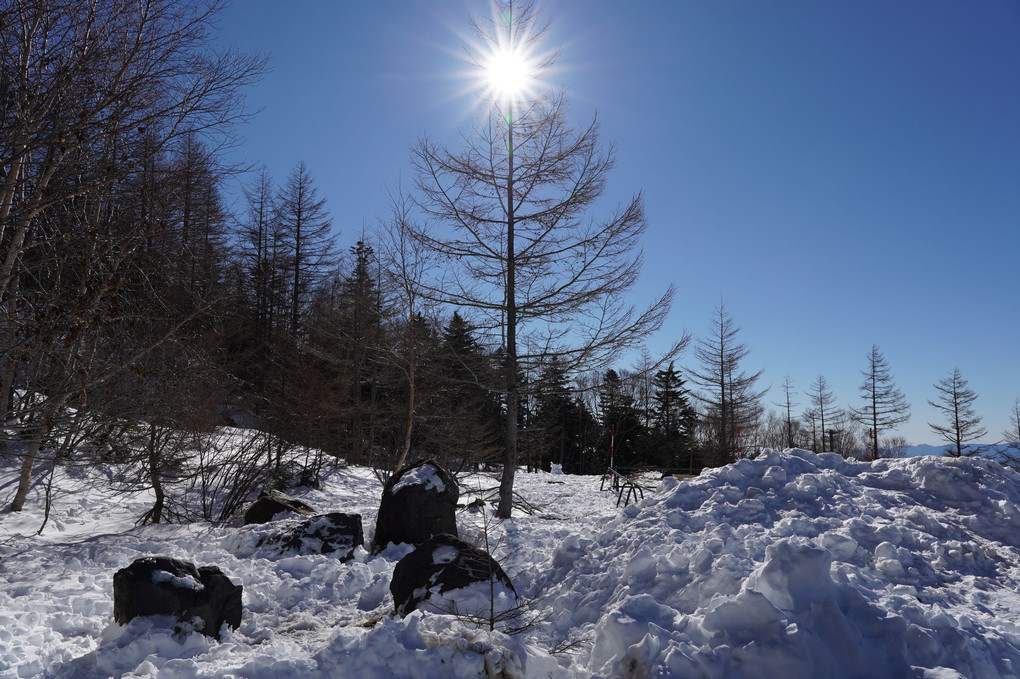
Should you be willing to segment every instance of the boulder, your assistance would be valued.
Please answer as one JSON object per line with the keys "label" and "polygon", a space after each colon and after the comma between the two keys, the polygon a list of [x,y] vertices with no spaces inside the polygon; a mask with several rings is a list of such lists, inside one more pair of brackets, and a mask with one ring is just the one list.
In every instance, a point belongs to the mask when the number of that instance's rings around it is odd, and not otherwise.
{"label": "boulder", "polygon": [[389,479],[384,487],[377,519],[374,541],[374,551],[379,552],[391,543],[404,543],[419,545],[432,536],[441,533],[457,535],[456,512],[459,493],[457,482],[451,474],[433,461],[426,460],[400,470]]}
{"label": "boulder", "polygon": [[360,514],[328,513],[305,519],[293,527],[275,534],[265,536],[259,540],[258,546],[273,547],[279,556],[287,556],[317,554],[335,554],[342,562],[351,559],[355,548],[364,544],[362,520]]}
{"label": "boulder", "polygon": [[217,566],[197,567],[190,563],[162,556],[138,558],[129,566],[116,572],[113,579],[115,622],[125,624],[136,617],[154,615],[167,615],[195,625],[203,634],[218,639],[223,622],[235,629],[240,625],[242,612],[242,586],[234,584]]}
{"label": "boulder", "polygon": [[[487,617],[494,605],[496,615],[516,604],[517,594],[509,578],[498,563],[487,553],[452,535],[439,534],[431,537],[399,561],[394,568],[390,589],[394,601],[396,616],[406,616],[428,600],[437,611]],[[496,585],[490,600],[489,579]],[[476,583],[483,584],[473,592],[467,592]]]}
{"label": "boulder", "polygon": [[248,509],[245,513],[243,521],[244,525],[267,523],[280,513],[294,513],[306,516],[313,516],[316,512],[312,507],[300,500],[274,490],[267,494],[263,493]]}

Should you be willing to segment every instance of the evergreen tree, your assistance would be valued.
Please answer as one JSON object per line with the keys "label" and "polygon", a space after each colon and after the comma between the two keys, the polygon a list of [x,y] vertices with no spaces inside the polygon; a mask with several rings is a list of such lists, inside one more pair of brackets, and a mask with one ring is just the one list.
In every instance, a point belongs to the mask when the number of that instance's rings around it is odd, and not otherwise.
{"label": "evergreen tree", "polygon": [[652,433],[656,448],[653,459],[661,466],[669,468],[678,468],[687,463],[688,467],[693,467],[694,439],[697,415],[690,402],[684,381],[675,367],[674,362],[670,362],[668,368],[656,372],[653,382]]}
{"label": "evergreen tree", "polygon": [[604,374],[599,392],[599,405],[602,417],[603,437],[605,442],[604,449],[608,452],[611,444],[613,448],[613,465],[620,470],[633,467],[648,461],[642,459],[640,455],[644,441],[644,428],[638,411],[634,404],[634,398],[628,391],[624,381],[614,369],[610,369]]}
{"label": "evergreen tree", "polygon": [[462,461],[489,462],[498,449],[499,405],[495,397],[498,392],[497,379],[492,360],[476,337],[474,326],[455,311],[450,321],[443,331],[438,368],[436,397],[440,405],[431,427],[433,440],[441,443],[443,456],[455,453]]}
{"label": "evergreen tree", "polygon": [[547,470],[551,463],[560,464],[565,473],[580,473],[582,466],[582,443],[583,417],[580,402],[574,397],[574,393],[562,361],[554,358],[543,369],[538,384],[536,396],[536,425],[540,434],[540,466]]}
{"label": "evergreen tree", "polygon": [[376,262],[374,248],[360,239],[349,251],[354,259],[351,271],[344,279],[340,287],[338,328],[340,349],[350,390],[348,395],[352,438],[358,445],[361,459],[366,459],[375,445],[378,401],[379,375],[385,344],[382,322],[383,313],[381,296],[374,271]]}

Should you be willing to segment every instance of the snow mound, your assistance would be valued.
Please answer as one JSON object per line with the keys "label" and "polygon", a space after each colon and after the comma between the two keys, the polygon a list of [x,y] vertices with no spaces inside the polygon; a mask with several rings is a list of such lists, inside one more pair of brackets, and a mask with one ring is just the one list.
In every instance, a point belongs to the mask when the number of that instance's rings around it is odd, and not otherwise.
{"label": "snow mound", "polygon": [[[83,480],[57,470],[49,526],[38,536],[45,505],[44,486],[35,488],[25,511],[0,518],[0,677],[239,677],[249,678],[358,676],[370,679],[398,676],[511,677],[519,679],[689,677],[738,679],[756,677],[906,677],[924,679],[1019,677],[1020,667],[1020,475],[984,459],[914,458],[863,463],[801,451],[785,451],[735,463],[684,481],[667,478],[640,503],[618,510],[613,493],[599,493],[599,477],[520,473],[515,489],[534,511],[500,522],[483,511],[458,513],[458,526],[469,543],[489,545],[524,601],[523,622],[534,622],[521,634],[432,608],[396,618],[389,586],[395,564],[412,548],[393,545],[375,556],[359,547],[345,564],[330,555],[276,555],[257,546],[266,528],[206,524],[135,526],[152,501],[151,492],[106,492],[104,469],[90,472],[88,493],[76,492]],[[244,590],[242,626],[217,640],[189,632],[189,624],[156,616],[113,624],[112,577],[117,570],[154,553],[217,566]],[[297,494],[314,505],[359,514],[372,526],[383,487],[370,469],[350,467],[331,471],[321,489],[300,489]],[[443,608],[503,609],[486,586],[456,594]],[[18,471],[0,462],[0,503],[9,502]],[[467,479],[480,489],[494,487],[493,478]]]}
{"label": "snow mound", "polygon": [[587,627],[595,638],[586,663],[593,676],[773,677],[778,676],[874,677],[945,676],[990,677],[1015,676],[1020,667],[1020,601],[1017,597],[1020,477],[995,463],[979,459],[920,458],[862,463],[801,451],[786,451],[739,462],[684,482],[666,479],[656,494],[596,527],[593,541],[565,540],[553,559],[557,584],[553,605],[560,613],[553,623],[562,636]]}

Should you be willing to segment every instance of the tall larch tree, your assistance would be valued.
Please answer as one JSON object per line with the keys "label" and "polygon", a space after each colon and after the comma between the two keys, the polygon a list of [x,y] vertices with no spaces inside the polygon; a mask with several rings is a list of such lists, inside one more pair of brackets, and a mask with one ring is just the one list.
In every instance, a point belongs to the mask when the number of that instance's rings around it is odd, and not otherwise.
{"label": "tall larch tree", "polygon": [[964,378],[959,368],[955,368],[949,376],[940,379],[934,386],[937,393],[936,400],[927,402],[943,416],[944,423],[928,423],[931,430],[949,444],[946,451],[946,456],[957,457],[979,454],[984,448],[969,445],[989,433],[981,424],[982,419],[973,408],[977,395]]}
{"label": "tall larch tree", "polygon": [[714,311],[710,332],[695,344],[695,357],[700,363],[699,367],[688,371],[694,381],[702,388],[696,395],[703,405],[704,413],[713,433],[712,450],[715,464],[727,463],[738,448],[738,429],[756,422],[764,410],[761,401],[767,390],[758,390],[757,383],[764,371],[749,373],[741,369],[741,362],[750,354],[750,349],[736,339],[740,329],[735,325],[723,301]]}
{"label": "tall larch tree", "polygon": [[[600,217],[591,213],[602,197],[615,160],[612,148],[602,143],[597,121],[575,128],[570,122],[564,93],[551,93],[537,85],[530,91],[508,91],[494,81],[485,95],[490,103],[484,114],[463,137],[464,148],[453,151],[426,136],[412,150],[417,206],[443,230],[414,229],[413,238],[449,264],[428,283],[429,294],[438,302],[465,310],[486,339],[502,347],[505,441],[497,516],[507,518],[511,516],[514,478],[519,461],[519,410],[523,394],[522,375],[538,377],[542,364],[559,355],[567,372],[605,367],[624,351],[639,347],[665,320],[673,293],[671,289],[640,311],[624,300],[636,282],[642,261],[640,239],[647,224],[640,194]],[[533,2],[497,3],[495,18],[475,22],[482,45],[473,56],[482,71],[495,72],[494,62],[515,57],[534,66],[539,73],[552,59],[540,47],[544,28]]]}
{"label": "tall larch tree", "polygon": [[854,418],[864,426],[870,428],[872,448],[872,459],[878,459],[880,434],[910,420],[910,404],[896,385],[887,362],[877,345],[873,345],[867,356],[868,366],[862,373],[864,380],[858,389],[862,402],[861,407],[851,408]]}
{"label": "tall larch tree", "polygon": [[816,445],[814,452],[818,453],[825,449],[827,431],[826,426],[826,420],[827,414],[831,423],[835,416],[833,409],[836,400],[824,376],[819,374],[809,388],[807,394],[812,406],[813,411],[817,413],[821,444],[820,449]]}
{"label": "tall larch tree", "polygon": [[289,276],[288,330],[293,337],[298,337],[301,323],[300,317],[313,289],[328,275],[335,263],[334,239],[332,232],[332,220],[326,207],[325,198],[320,198],[312,176],[306,164],[302,160],[293,170],[279,191],[275,201],[275,219],[284,235]]}

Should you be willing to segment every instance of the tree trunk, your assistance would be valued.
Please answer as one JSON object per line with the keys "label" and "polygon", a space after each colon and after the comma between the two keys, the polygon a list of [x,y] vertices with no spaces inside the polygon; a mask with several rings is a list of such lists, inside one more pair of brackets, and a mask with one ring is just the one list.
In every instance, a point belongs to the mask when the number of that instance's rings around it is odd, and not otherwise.
{"label": "tree trunk", "polygon": [[413,353],[408,374],[408,408],[403,447],[394,467],[394,471],[401,469],[406,462],[411,447],[416,394],[415,385],[415,379],[416,379]]}
{"label": "tree trunk", "polygon": [[159,472],[159,457],[157,449],[157,440],[158,428],[154,422],[150,426],[150,435],[148,445],[148,456],[149,476],[155,495],[155,501],[153,506],[148,513],[148,518],[151,523],[157,524],[161,522],[165,500],[165,496]]}
{"label": "tree trunk", "polygon": [[18,488],[10,508],[11,512],[18,512],[22,511],[24,505],[31,487],[32,477],[32,471],[41,446],[41,436],[34,436],[32,441],[30,442],[28,450],[22,463]]}
{"label": "tree trunk", "polygon": [[516,264],[515,260],[513,182],[514,167],[513,111],[511,101],[508,134],[507,214],[507,237],[506,320],[506,373],[507,393],[506,436],[504,460],[499,493],[499,499],[496,516],[500,518],[511,518],[514,477],[518,460],[518,421],[519,387],[517,383],[517,361],[516,330],[517,316],[515,286]]}

